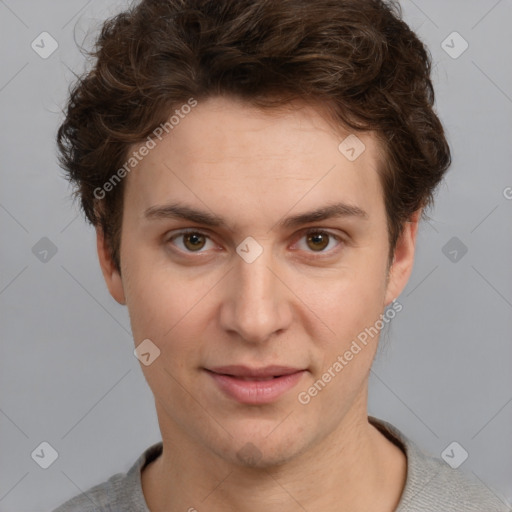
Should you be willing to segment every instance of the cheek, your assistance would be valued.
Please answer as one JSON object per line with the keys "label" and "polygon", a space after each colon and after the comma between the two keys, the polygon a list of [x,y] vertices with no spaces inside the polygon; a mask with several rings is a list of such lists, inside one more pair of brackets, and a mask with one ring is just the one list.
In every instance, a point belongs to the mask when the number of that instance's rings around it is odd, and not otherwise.
{"label": "cheek", "polygon": [[[375,267],[374,272],[361,273],[354,272],[326,288],[325,294],[317,294],[315,303],[312,308],[330,329],[325,335],[310,336],[316,343],[312,376],[301,390],[300,399],[308,401],[306,413],[313,418],[323,418],[326,423],[317,427],[324,429],[337,424],[364,387],[376,352],[380,331],[376,326],[384,309],[385,276],[380,274],[379,269]],[[318,320],[311,314],[311,322],[318,326]]]}
{"label": "cheek", "polygon": [[126,268],[123,273],[123,279],[125,295],[135,342],[139,343],[142,339],[149,338],[157,344],[164,333],[176,323],[180,313],[179,307],[184,302],[179,300],[180,292],[179,287],[169,285],[166,279],[162,279],[162,277],[152,264],[148,264],[143,257],[127,248],[127,253],[129,257],[124,259]]}
{"label": "cheek", "polygon": [[310,325],[314,325],[330,334],[333,339],[347,341],[349,337],[357,335],[360,330],[375,322],[384,309],[385,291],[385,268],[374,262],[361,262],[360,265],[349,267],[340,272],[334,273],[330,276],[324,276],[320,279],[311,278],[305,279],[297,279],[296,283],[302,283],[297,289],[297,294],[303,301],[307,307],[304,311],[309,311]]}
{"label": "cheek", "polygon": [[205,333],[213,324],[217,299],[215,287],[220,277],[215,273],[198,277],[191,276],[182,271],[145,259],[143,254],[132,253],[130,260],[126,260],[128,270],[125,277],[125,291],[132,329],[136,345],[145,339],[149,339],[159,348],[166,367],[177,370],[185,365],[192,366],[197,358],[198,350]]}
{"label": "cheek", "polygon": [[212,303],[208,295],[204,298],[204,292],[193,287],[187,282],[175,275],[164,277],[163,273],[156,271],[150,273],[146,271],[135,271],[130,274],[127,303],[129,308],[131,325],[136,345],[149,338],[159,350],[159,354],[149,366],[141,365],[145,378],[156,397],[166,403],[170,401],[179,403],[182,413],[170,412],[178,418],[185,411],[194,411],[194,402],[185,390],[192,389],[196,374],[194,369],[198,366],[198,353],[200,353],[200,341],[207,325],[207,316],[210,312]]}
{"label": "cheek", "polygon": [[203,311],[207,301],[202,300],[202,292],[176,279],[166,279],[161,275],[154,279],[149,274],[138,274],[131,277],[131,284],[127,296],[127,304],[129,309],[132,328],[136,339],[141,336],[155,339],[155,343],[161,343],[179,333],[187,326],[189,318],[193,317],[197,318],[198,311]]}

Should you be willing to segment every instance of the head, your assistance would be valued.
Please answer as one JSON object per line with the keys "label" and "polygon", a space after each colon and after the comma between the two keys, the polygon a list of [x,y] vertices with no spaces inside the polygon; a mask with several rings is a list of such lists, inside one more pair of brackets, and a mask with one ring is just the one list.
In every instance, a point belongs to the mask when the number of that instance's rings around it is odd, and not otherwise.
{"label": "head", "polygon": [[[293,457],[333,431],[358,407],[364,406],[364,392],[377,342],[368,343],[337,373],[333,366],[364,330],[370,328],[406,285],[413,264],[416,232],[419,220],[450,163],[450,151],[435,111],[428,50],[401,19],[399,5],[378,0],[214,0],[145,0],[105,23],[95,49],[96,65],[75,84],[58,137],[62,164],[89,221],[97,228],[100,263],[113,298],[128,306],[136,345],[149,338],[161,354],[143,370],[156,399],[160,422],[182,431],[217,454],[234,460],[246,442],[258,440],[262,464]],[[227,365],[263,366],[282,365],[304,370],[294,390],[267,404],[239,403],[212,386],[211,369]],[[304,404],[296,396],[330,370],[331,378],[317,398]],[[293,419],[275,430],[287,411],[294,410]]]}

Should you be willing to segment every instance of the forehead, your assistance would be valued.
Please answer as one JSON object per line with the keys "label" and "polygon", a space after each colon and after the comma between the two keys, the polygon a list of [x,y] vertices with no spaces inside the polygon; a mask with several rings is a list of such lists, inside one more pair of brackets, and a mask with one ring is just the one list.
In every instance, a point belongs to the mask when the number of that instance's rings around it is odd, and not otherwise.
{"label": "forehead", "polygon": [[380,148],[374,135],[369,132],[355,134],[334,126],[320,109],[308,104],[293,104],[279,110],[260,110],[245,103],[218,96],[201,102],[178,122],[169,133],[163,136],[127,177],[125,196],[125,207],[139,216],[148,208],[176,200],[189,204],[205,206],[219,215],[236,216],[240,222],[249,220],[256,212],[270,220],[299,204],[305,208],[341,201],[358,206],[370,212],[383,206],[382,192],[377,171],[380,160]]}

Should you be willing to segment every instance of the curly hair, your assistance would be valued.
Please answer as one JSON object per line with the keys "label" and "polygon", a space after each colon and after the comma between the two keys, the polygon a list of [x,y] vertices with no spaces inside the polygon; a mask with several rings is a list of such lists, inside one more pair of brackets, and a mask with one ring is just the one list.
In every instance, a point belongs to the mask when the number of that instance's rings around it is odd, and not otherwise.
{"label": "curly hair", "polygon": [[227,95],[262,109],[277,109],[297,99],[326,108],[338,125],[356,131],[373,131],[379,140],[383,156],[379,171],[385,202],[391,256],[404,224],[414,212],[431,204],[434,192],[451,162],[450,150],[441,123],[434,110],[434,91],[431,79],[431,55],[425,46],[403,20],[400,5],[393,0],[171,0],[142,0],[104,23],[91,55],[95,59],[91,70],[80,76],[71,88],[63,122],[57,134],[60,164],[74,187],[74,197],[79,198],[86,218],[103,232],[115,266],[120,270],[120,239],[123,205],[123,182],[98,199],[94,191],[103,186],[125,162],[132,147],[150,137],[155,128],[167,121],[174,109],[193,98],[197,101],[218,95]]}

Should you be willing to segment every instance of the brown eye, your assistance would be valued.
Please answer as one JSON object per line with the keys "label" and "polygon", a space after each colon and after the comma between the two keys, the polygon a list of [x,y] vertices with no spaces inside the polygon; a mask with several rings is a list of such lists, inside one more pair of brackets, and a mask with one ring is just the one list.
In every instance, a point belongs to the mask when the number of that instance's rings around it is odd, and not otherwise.
{"label": "brown eye", "polygon": [[166,240],[166,243],[183,255],[195,253],[199,254],[208,253],[209,250],[216,248],[216,245],[208,234],[190,229],[177,232]]}
{"label": "brown eye", "polygon": [[187,233],[182,235],[183,236],[184,246],[190,251],[196,251],[202,249],[206,243],[206,237],[199,233]]}
{"label": "brown eye", "polygon": [[330,235],[326,233],[320,232],[312,232],[307,235],[307,243],[308,247],[314,251],[322,251],[328,246],[330,239]]}

